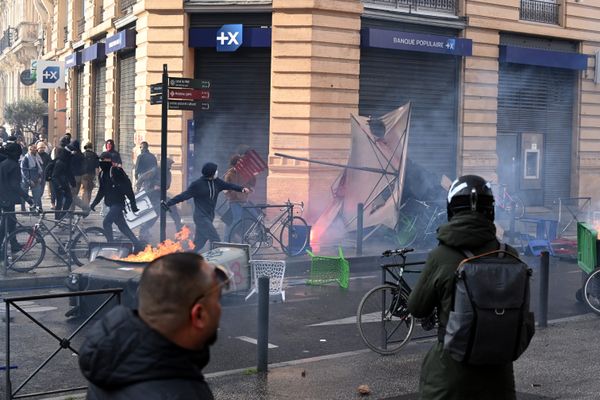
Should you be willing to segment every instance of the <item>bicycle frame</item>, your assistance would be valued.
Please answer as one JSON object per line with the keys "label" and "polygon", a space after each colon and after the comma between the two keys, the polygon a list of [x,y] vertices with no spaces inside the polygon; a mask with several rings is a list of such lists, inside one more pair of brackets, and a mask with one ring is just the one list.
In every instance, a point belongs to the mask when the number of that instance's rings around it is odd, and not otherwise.
{"label": "bicycle frame", "polygon": [[[277,215],[275,219],[268,223],[264,223],[266,218],[264,212],[260,212],[254,223],[250,227],[247,231],[253,230],[260,224],[265,234],[269,236],[279,244],[283,248],[283,244],[275,234],[277,232],[285,225],[286,221],[291,224],[294,216],[294,203],[288,201],[286,204],[280,205],[261,205],[245,206],[242,208],[257,208],[263,210],[267,208],[278,208],[283,209],[281,213]],[[300,205],[301,209],[302,205]]]}

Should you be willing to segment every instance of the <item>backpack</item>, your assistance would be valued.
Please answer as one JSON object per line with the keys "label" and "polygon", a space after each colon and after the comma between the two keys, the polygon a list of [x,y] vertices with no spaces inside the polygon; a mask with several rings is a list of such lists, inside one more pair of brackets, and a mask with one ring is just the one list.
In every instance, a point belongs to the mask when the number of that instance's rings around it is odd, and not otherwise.
{"label": "backpack", "polygon": [[56,160],[51,160],[45,168],[44,171],[44,180],[48,182],[50,182],[52,179],[53,172]]}
{"label": "backpack", "polygon": [[506,364],[516,360],[527,348],[535,332],[534,316],[529,307],[531,269],[519,258],[506,251],[506,245],[502,243],[499,250],[475,256],[471,252],[462,250],[467,257],[460,263],[455,276],[453,305],[446,328],[443,342],[444,348],[454,360],[474,365],[495,365]]}

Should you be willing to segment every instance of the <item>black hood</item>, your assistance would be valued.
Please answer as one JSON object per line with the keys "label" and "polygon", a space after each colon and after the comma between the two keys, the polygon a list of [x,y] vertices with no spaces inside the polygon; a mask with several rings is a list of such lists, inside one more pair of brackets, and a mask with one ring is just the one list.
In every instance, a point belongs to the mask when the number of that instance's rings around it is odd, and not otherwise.
{"label": "black hood", "polygon": [[99,161],[99,166],[102,171],[106,173],[108,173],[109,172],[111,167],[112,167],[112,162],[110,161]]}
{"label": "black hood", "polygon": [[495,239],[496,235],[496,229],[494,223],[481,213],[468,211],[461,212],[453,216],[451,220],[446,224],[441,225],[438,229],[438,239],[443,243],[452,247],[472,249],[478,248]]}
{"label": "black hood", "polygon": [[201,351],[193,351],[182,348],[169,341],[148,326],[138,317],[137,312],[122,306],[117,306],[91,328],[86,340],[80,349],[79,362],[83,375],[94,384],[104,389],[114,389],[138,382],[162,379],[203,379],[201,370],[209,363],[209,352],[208,348]]}
{"label": "black hood", "polygon": [[58,148],[57,151],[56,158],[57,160],[68,161],[71,155],[71,153],[69,150],[62,148]]}
{"label": "black hood", "polygon": [[8,143],[5,147],[5,152],[6,154],[9,158],[17,161],[22,154],[22,149],[20,145],[16,143]]}

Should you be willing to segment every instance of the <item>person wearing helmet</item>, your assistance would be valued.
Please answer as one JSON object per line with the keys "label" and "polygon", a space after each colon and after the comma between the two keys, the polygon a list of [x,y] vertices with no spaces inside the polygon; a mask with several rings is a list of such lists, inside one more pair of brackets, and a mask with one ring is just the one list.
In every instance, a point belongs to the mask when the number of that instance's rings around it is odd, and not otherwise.
{"label": "person wearing helmet", "polygon": [[196,229],[194,241],[195,251],[200,251],[207,241],[216,242],[220,241],[220,237],[213,225],[215,213],[215,208],[219,193],[224,190],[233,190],[239,192],[246,193],[250,192],[250,189],[231,183],[228,183],[218,178],[217,164],[209,162],[202,167],[202,177],[192,182],[187,190],[167,201],[161,204],[165,210],[169,210],[169,207],[183,201],[193,198],[195,207],[193,216]]}
{"label": "person wearing helmet", "polygon": [[[6,158],[0,164],[0,211],[11,213],[15,212],[15,204],[19,204],[22,198],[31,205],[33,205],[33,200],[21,186],[21,172],[18,160],[22,153],[21,145],[15,143],[8,143],[4,148]],[[16,219],[14,214],[7,214],[1,219],[0,226],[0,243],[4,242],[4,235],[7,230],[9,235],[16,229]],[[19,251],[20,247],[15,238],[10,244],[11,249],[13,253]]]}
{"label": "person wearing helmet", "polygon": [[[455,361],[443,348],[443,339],[453,301],[455,272],[465,256],[461,250],[468,250],[475,254],[496,250],[501,246],[496,237],[496,229],[494,223],[494,198],[489,182],[476,175],[466,175],[454,180],[447,194],[447,207],[448,223],[440,226],[437,232],[438,246],[429,253],[424,269],[408,300],[408,309],[415,318],[426,318],[436,310],[439,323],[438,340],[426,355],[422,365],[419,389],[422,400],[484,399],[489,400],[500,399],[504,400],[516,398],[512,363],[498,366],[473,366]],[[517,255],[515,250],[507,245],[507,251]]]}

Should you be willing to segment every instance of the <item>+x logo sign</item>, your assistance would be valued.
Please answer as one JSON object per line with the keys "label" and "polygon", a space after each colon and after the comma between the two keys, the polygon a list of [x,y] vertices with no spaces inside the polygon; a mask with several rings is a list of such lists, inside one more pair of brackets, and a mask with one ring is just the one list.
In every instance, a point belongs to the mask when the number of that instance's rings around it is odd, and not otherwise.
{"label": "+x logo sign", "polygon": [[217,51],[222,52],[232,52],[237,50],[243,43],[243,24],[229,24],[227,25],[223,25],[217,32],[216,40],[217,42]]}

